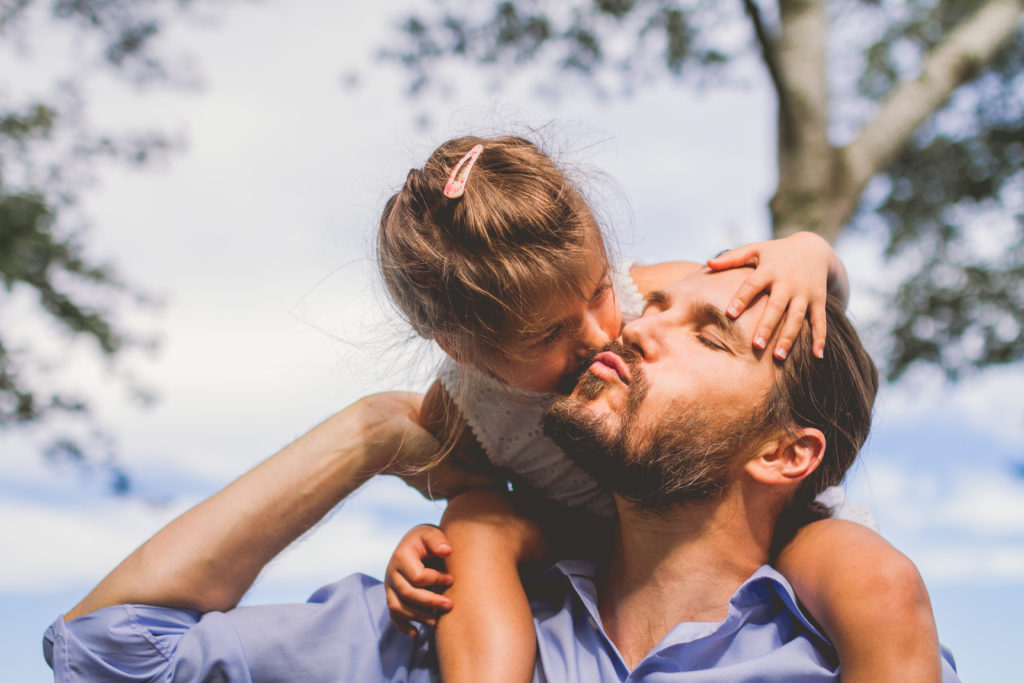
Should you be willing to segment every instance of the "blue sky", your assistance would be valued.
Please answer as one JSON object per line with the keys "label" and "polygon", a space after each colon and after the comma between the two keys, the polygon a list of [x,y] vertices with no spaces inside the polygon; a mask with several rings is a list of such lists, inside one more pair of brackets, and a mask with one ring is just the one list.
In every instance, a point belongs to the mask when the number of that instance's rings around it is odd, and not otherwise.
{"label": "blue sky", "polygon": [[[499,96],[468,72],[459,95],[431,101],[437,128],[418,131],[398,73],[373,66],[370,57],[386,36],[390,9],[308,1],[242,6],[213,26],[191,25],[175,30],[168,48],[188,44],[206,86],[196,92],[161,92],[139,99],[101,80],[92,116],[111,124],[159,123],[188,136],[189,150],[139,174],[104,168],[86,207],[95,222],[89,237],[99,257],[114,260],[127,278],[165,300],[161,311],[129,313],[129,322],[161,333],[164,342],[157,356],[130,355],[118,372],[132,372],[157,389],[162,399],[151,411],[135,410],[84,347],[64,348],[48,326],[31,315],[31,301],[17,296],[2,312],[35,347],[59,350],[71,378],[96,390],[99,418],[115,433],[123,460],[137,480],[141,496],[125,502],[100,495],[101,483],[75,472],[46,468],[33,453],[39,433],[0,436],[0,547],[0,608],[7,617],[0,638],[6,680],[32,682],[50,679],[39,653],[40,632],[119,560],[167,521],[339,408],[372,390],[425,388],[436,352],[405,339],[373,275],[370,246],[383,200],[438,142],[452,135],[550,125],[544,133],[569,162],[603,170],[586,174],[625,255],[652,262],[669,258],[703,259],[722,248],[765,237],[774,170],[770,92],[756,75],[747,88],[711,97],[663,83],[624,103],[571,96],[557,106],[534,98],[521,82]],[[1010,367],[950,387],[924,373],[880,396],[875,430],[848,484],[851,497],[872,507],[886,537],[918,563],[929,585],[943,641],[953,649],[965,680],[1011,681],[1018,668],[1009,661],[1024,632],[1013,620],[1024,604],[1024,400],[1020,394],[1024,372]],[[410,525],[438,518],[441,508],[393,481],[373,482],[268,569],[247,601],[301,600],[321,584],[358,569],[380,575],[393,544]],[[852,274],[852,315],[866,325],[881,302],[871,293],[896,281],[877,258],[878,245],[864,236],[845,238],[837,247]],[[34,70],[7,54],[0,68],[30,81]],[[365,69],[359,89],[342,89],[342,75],[353,66]]]}

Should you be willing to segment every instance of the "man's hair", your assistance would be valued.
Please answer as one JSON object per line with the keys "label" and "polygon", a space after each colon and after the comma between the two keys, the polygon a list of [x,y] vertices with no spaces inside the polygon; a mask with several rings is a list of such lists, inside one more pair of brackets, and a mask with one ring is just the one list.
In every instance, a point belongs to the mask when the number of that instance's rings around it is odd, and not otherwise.
{"label": "man's hair", "polygon": [[801,482],[789,506],[777,523],[775,546],[780,548],[801,524],[823,516],[821,507],[814,502],[815,497],[827,488],[839,484],[854,461],[870,430],[873,405],[879,385],[878,371],[838,300],[829,296],[826,306],[828,329],[823,359],[814,358],[809,323],[805,320],[787,359],[778,365],[775,384],[764,404],[772,425],[790,433],[801,427],[814,427],[824,434],[826,442],[825,452],[816,470]]}

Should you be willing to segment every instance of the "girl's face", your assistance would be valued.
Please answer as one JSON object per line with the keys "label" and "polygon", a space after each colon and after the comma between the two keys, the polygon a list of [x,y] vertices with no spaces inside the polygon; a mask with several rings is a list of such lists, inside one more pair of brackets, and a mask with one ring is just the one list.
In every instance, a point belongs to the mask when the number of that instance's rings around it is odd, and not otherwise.
{"label": "girl's face", "polygon": [[538,311],[539,333],[518,340],[510,346],[508,354],[484,359],[479,363],[483,369],[509,385],[532,392],[550,392],[556,389],[560,380],[575,369],[590,350],[597,348],[618,337],[621,326],[621,312],[612,287],[610,269],[603,252],[593,248],[586,273],[586,298],[567,301],[561,297],[553,297],[549,305]]}

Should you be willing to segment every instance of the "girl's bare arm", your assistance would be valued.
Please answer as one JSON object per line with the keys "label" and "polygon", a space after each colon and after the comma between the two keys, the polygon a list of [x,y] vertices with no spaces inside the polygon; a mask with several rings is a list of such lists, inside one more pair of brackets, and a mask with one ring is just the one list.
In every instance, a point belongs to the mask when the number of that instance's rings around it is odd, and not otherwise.
{"label": "girl's bare arm", "polygon": [[941,680],[940,649],[929,597],[922,579],[912,562],[869,528],[843,520],[827,519],[814,522],[800,529],[779,555],[777,566],[793,586],[801,601],[835,644],[839,656],[842,680],[846,683],[898,680],[924,683]]}

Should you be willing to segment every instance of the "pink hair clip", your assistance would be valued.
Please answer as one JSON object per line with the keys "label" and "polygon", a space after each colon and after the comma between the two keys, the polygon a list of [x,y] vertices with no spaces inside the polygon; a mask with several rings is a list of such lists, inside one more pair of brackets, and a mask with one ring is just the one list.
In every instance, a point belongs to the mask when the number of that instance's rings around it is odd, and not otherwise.
{"label": "pink hair clip", "polygon": [[477,159],[483,150],[482,144],[477,144],[463,157],[453,169],[444,188],[443,193],[445,197],[453,199],[463,196],[468,180],[469,175]]}

